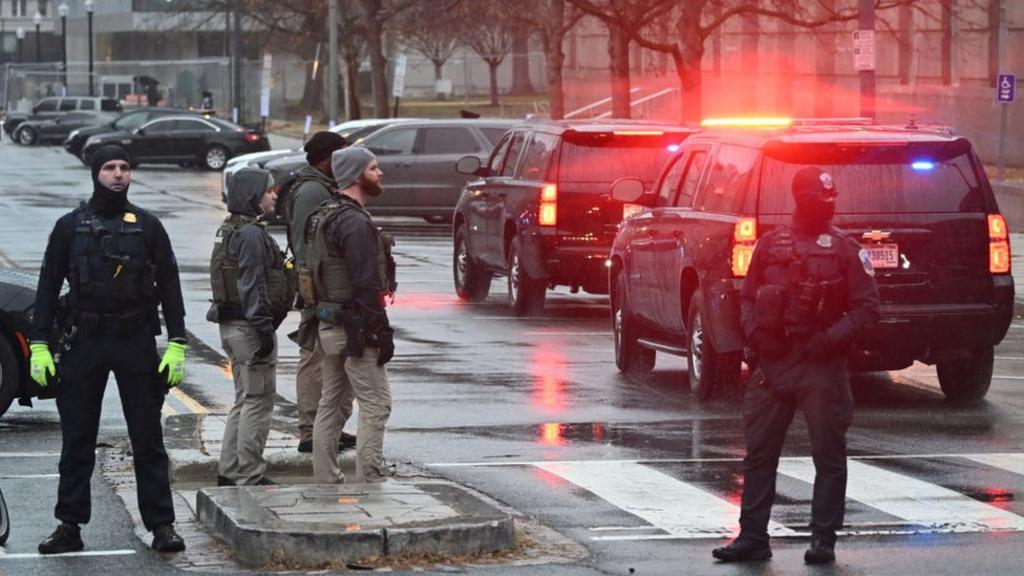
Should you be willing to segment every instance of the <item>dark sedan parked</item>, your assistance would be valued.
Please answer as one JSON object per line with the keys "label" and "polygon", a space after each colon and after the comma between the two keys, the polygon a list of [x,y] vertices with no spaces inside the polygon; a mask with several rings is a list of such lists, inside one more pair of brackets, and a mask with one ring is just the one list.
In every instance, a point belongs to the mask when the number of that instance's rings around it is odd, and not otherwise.
{"label": "dark sedan parked", "polygon": [[28,378],[29,347],[26,334],[29,328],[32,306],[34,302],[36,278],[0,268],[0,417],[4,414],[16,397],[23,404],[27,404],[41,389]]}
{"label": "dark sedan parked", "polygon": [[92,136],[87,140],[82,154],[89,157],[100,147],[111,144],[124,148],[131,156],[133,167],[144,163],[155,164],[178,164],[182,166],[200,165],[212,170],[222,170],[230,158],[237,155],[269,150],[269,143],[265,134],[259,131],[244,128],[222,119],[181,115],[158,118],[145,124],[129,134],[115,133]]}
{"label": "dark sedan parked", "polygon": [[73,112],[60,117],[26,121],[20,124],[14,134],[14,139],[17,143],[27,146],[42,144],[53,144],[63,142],[72,131],[98,125],[106,125],[113,121],[114,115],[104,113],[86,112]]}
{"label": "dark sedan parked", "polygon": [[92,136],[117,132],[127,135],[147,122],[156,118],[171,115],[186,115],[190,112],[172,108],[148,107],[129,111],[105,123],[76,130],[70,133],[64,143],[65,150],[88,165],[88,158],[82,156],[82,152],[86,141]]}

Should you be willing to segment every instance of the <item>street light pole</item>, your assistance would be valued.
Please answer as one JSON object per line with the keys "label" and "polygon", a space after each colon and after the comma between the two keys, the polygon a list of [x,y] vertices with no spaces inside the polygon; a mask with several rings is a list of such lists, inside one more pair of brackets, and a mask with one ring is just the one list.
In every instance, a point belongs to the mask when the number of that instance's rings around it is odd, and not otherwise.
{"label": "street light pole", "polygon": [[93,13],[95,4],[94,0],[85,0],[85,6],[87,14],[88,32],[88,74],[89,96],[95,96],[95,84],[93,76],[94,72],[93,32]]}
{"label": "street light pole", "polygon": [[58,13],[60,17],[61,23],[62,60],[62,82],[65,96],[67,93],[67,18],[69,12],[69,8],[66,2],[58,6]]}
{"label": "street light pole", "polygon": [[25,36],[25,32],[24,28],[19,26],[16,30],[18,61],[20,63],[24,63],[23,52],[23,43]]}
{"label": "street light pole", "polygon": [[338,0],[329,0],[328,7],[328,28],[329,48],[328,81],[328,124],[332,127],[337,123],[338,103],[337,91],[339,82],[338,47]]}
{"label": "street light pole", "polygon": [[35,29],[35,63],[38,64],[41,62],[41,45],[40,30],[42,19],[41,13],[37,10],[33,18]]}
{"label": "street light pole", "polygon": [[242,31],[241,26],[242,22],[241,13],[242,8],[240,0],[233,0],[233,29],[232,44],[234,77],[233,78],[233,94],[234,98],[233,107],[233,120],[239,123],[243,122],[242,67]]}
{"label": "street light pole", "polygon": [[[860,116],[875,120],[876,116],[875,104],[876,82],[875,71],[872,65],[872,68],[859,70],[860,88]],[[875,30],[875,6],[873,0],[859,0],[859,18],[858,27],[860,31],[869,31],[871,35],[871,42],[874,43],[873,35]],[[870,48],[874,52],[874,44]]]}

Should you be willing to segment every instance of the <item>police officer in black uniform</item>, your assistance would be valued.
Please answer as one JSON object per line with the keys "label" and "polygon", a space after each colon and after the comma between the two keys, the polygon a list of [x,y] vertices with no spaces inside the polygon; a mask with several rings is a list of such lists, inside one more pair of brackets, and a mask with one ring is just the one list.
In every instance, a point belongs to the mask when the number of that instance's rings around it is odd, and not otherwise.
{"label": "police officer in black uniform", "polygon": [[[168,388],[183,381],[186,339],[183,301],[176,261],[167,234],[158,218],[126,201],[131,174],[129,156],[118,146],[102,147],[92,159],[93,194],[87,203],[60,218],[50,236],[40,274],[34,310],[31,375],[41,386],[57,385],[57,402],[63,437],[56,518],[62,522],[53,534],[39,545],[40,554],[54,554],[82,550],[79,525],[90,521],[91,505],[90,480],[94,467],[99,420],[106,383],[111,370],[115,375],[131,442],[140,510],[145,527],[154,533],[152,548],[162,552],[184,551],[185,543],[172,527],[175,519],[169,483],[168,458],[162,439],[161,410]],[[68,280],[70,310],[64,332],[58,385],[52,379],[56,374],[48,340],[58,312],[58,298],[64,280]],[[161,304],[170,342],[161,361],[154,336],[160,333],[157,306]]]}
{"label": "police officer in black uniform", "polygon": [[714,550],[713,557],[726,562],[764,560],[772,557],[767,530],[775,491],[777,468],[786,433],[797,409],[803,412],[807,424],[816,473],[811,522],[812,540],[804,561],[811,564],[833,563],[836,532],[843,524],[847,472],[845,434],[852,420],[853,405],[846,354],[854,338],[878,321],[880,301],[869,256],[856,241],[831,225],[837,192],[832,176],[815,167],[804,167],[795,174],[792,186],[796,207],[791,224],[767,233],[757,245],[741,294],[741,318],[757,366],[747,386],[743,409],[747,452],[744,462],[744,487],[740,517],[741,533],[731,544]]}

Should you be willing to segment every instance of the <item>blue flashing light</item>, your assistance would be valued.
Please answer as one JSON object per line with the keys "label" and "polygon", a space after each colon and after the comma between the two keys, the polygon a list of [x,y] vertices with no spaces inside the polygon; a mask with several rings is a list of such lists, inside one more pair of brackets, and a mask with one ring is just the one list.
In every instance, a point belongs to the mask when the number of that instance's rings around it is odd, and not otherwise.
{"label": "blue flashing light", "polygon": [[930,161],[916,161],[911,164],[912,169],[919,171],[929,171],[935,169],[935,164]]}
{"label": "blue flashing light", "polygon": [[681,147],[679,144],[671,144],[667,146],[667,150],[670,152],[674,153],[678,151]]}

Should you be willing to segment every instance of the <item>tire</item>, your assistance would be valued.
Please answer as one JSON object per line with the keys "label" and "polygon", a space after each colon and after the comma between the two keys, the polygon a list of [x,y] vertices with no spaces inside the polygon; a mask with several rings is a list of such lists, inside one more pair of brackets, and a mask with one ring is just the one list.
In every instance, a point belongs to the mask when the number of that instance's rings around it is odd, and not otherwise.
{"label": "tire", "polygon": [[2,491],[0,491],[0,546],[5,545],[10,533],[10,523],[7,506],[3,497]]}
{"label": "tire", "polygon": [[37,136],[35,130],[29,127],[22,127],[17,130],[15,134],[15,140],[20,144],[27,146],[35,145]]}
{"label": "tire", "polygon": [[508,257],[508,297],[510,305],[517,316],[531,316],[543,314],[546,287],[546,282],[533,279],[528,276],[520,258],[521,250],[519,238],[513,238],[509,248]]}
{"label": "tire", "polygon": [[975,351],[971,357],[937,362],[937,373],[940,386],[944,394],[949,401],[960,404],[969,404],[978,402],[985,397],[990,387],[993,372],[994,356],[994,347],[988,347]]}
{"label": "tire", "polygon": [[229,156],[227,149],[219,145],[212,145],[207,150],[203,157],[203,163],[207,169],[214,171],[220,171],[224,169],[227,163]]}
{"label": "tire", "polygon": [[465,227],[461,225],[454,235],[453,266],[453,277],[456,293],[460,299],[472,302],[481,302],[487,298],[491,283],[491,275],[473,262],[468,253],[465,241]]}
{"label": "tire", "polygon": [[654,368],[656,361],[656,351],[639,346],[637,330],[629,314],[623,274],[619,274],[616,279],[615,290],[611,298],[611,307],[616,367],[623,373],[627,375],[639,375],[651,372]]}
{"label": "tire", "polygon": [[0,334],[0,417],[4,414],[19,393],[24,375],[14,348],[11,343],[4,335]]}
{"label": "tire", "polygon": [[687,359],[689,364],[688,375],[691,393],[700,401],[708,400],[725,391],[738,388],[741,370],[741,352],[721,354],[715,350],[704,328],[708,323],[702,292],[698,289],[691,300],[687,317],[687,332],[689,339]]}

